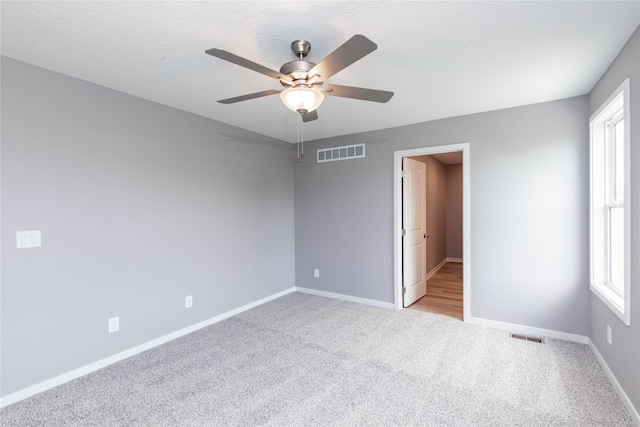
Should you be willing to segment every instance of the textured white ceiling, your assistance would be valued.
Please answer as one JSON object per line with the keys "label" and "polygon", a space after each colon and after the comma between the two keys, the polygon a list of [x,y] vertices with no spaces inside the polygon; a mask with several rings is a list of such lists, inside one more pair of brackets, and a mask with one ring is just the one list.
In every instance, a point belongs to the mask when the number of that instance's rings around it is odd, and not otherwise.
{"label": "textured white ceiling", "polygon": [[363,34],[379,45],[377,50],[329,79],[327,83],[395,91],[395,95],[387,105],[328,96],[318,110],[319,120],[304,125],[304,139],[308,140],[416,123],[430,120],[565,98],[588,93],[640,22],[640,1],[405,2],[271,2],[212,2],[144,1],[132,2],[53,2],[1,1],[1,51],[2,55],[289,142],[297,141],[297,115],[284,107],[277,95],[229,105],[217,104],[216,100],[279,87],[278,81],[203,53],[216,46],[276,70],[291,59],[290,42],[302,38],[312,42],[310,60],[317,63],[354,34]]}

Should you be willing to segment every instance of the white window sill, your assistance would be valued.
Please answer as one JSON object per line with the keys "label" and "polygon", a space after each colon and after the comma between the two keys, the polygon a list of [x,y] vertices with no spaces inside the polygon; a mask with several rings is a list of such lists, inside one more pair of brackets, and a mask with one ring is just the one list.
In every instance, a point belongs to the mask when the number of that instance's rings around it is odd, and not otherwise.
{"label": "white window sill", "polygon": [[624,299],[618,295],[611,289],[608,286],[599,284],[591,284],[590,287],[591,291],[628,326],[630,326],[630,322],[629,307],[625,307],[625,303]]}

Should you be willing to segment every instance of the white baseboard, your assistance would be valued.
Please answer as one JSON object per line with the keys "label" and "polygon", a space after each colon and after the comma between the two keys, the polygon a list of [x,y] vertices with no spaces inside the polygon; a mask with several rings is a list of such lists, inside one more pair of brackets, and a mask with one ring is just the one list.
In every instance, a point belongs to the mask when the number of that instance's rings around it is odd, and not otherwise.
{"label": "white baseboard", "polygon": [[426,276],[426,280],[428,280],[443,266],[447,263],[448,259],[446,258],[445,258],[435,267],[429,272],[428,272]]}
{"label": "white baseboard", "polygon": [[466,322],[474,324],[515,333],[530,335],[538,337],[546,337],[554,339],[559,339],[584,344],[588,344],[589,338],[585,336],[574,334],[539,328],[515,324],[491,320],[474,317],[470,317]]}
{"label": "white baseboard", "polygon": [[640,427],[640,414],[637,409],[633,406],[632,402],[622,388],[620,384],[607,364],[602,356],[597,349],[593,342],[589,338],[588,344],[602,368],[612,384],[616,392],[622,401],[632,417],[636,425]]}
{"label": "white baseboard", "polygon": [[269,296],[259,300],[182,329],[147,342],[124,351],[47,380],[5,396],[0,399],[0,408],[27,398],[90,373],[165,343],[211,325],[285,295],[294,292],[296,288],[290,288],[281,292]]}
{"label": "white baseboard", "polygon": [[452,258],[448,257],[446,258],[445,258],[435,267],[426,275],[426,280],[430,279],[434,274],[438,272],[438,270],[448,262],[459,263],[463,263],[463,259],[461,258]]}
{"label": "white baseboard", "polygon": [[368,299],[341,294],[300,287],[296,287],[295,291],[303,293],[347,301],[352,302],[385,308],[395,309],[395,304],[376,300]]}

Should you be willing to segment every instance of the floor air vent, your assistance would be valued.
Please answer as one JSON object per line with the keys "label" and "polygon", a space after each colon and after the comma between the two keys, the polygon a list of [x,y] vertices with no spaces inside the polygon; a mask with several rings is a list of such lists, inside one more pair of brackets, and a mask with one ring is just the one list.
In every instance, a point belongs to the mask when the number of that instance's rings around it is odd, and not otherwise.
{"label": "floor air vent", "polygon": [[335,147],[317,150],[317,163],[324,162],[365,157],[365,144],[356,144],[347,146]]}
{"label": "floor air vent", "polygon": [[512,338],[539,343],[544,343],[543,339],[540,338],[517,334],[510,333],[509,336]]}

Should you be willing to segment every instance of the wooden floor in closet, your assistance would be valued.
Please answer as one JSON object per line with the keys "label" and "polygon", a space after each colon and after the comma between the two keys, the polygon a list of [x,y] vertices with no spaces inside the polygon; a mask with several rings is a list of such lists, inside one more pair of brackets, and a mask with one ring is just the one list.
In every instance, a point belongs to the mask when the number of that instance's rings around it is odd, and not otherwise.
{"label": "wooden floor in closet", "polygon": [[427,280],[427,291],[426,295],[407,308],[451,316],[463,320],[463,263],[447,262],[435,273]]}

